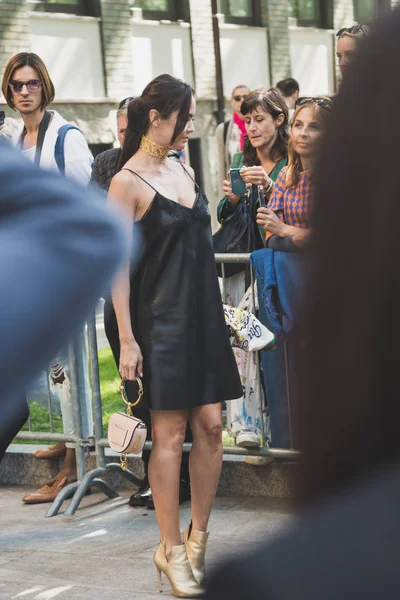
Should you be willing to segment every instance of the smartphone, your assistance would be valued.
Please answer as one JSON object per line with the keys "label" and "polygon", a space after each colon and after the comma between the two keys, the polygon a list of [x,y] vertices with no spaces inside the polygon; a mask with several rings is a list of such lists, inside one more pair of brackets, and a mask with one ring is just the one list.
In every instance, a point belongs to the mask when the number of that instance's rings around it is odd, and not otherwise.
{"label": "smartphone", "polygon": [[3,125],[4,125],[5,119],[5,113],[4,111],[0,111],[0,126]]}
{"label": "smartphone", "polygon": [[247,189],[246,184],[240,175],[240,168],[232,168],[229,170],[232,193],[236,195],[241,195],[245,193]]}

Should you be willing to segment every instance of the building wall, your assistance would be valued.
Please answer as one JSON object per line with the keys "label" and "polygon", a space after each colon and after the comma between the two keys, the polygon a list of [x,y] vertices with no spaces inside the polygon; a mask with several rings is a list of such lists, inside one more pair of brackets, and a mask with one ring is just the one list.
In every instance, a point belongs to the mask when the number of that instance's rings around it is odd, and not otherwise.
{"label": "building wall", "polygon": [[[31,49],[44,57],[56,84],[56,100],[54,105],[66,118],[81,126],[90,144],[112,144],[115,140],[115,116],[117,103],[124,97],[140,93],[150,78],[162,72],[169,72],[194,84],[198,103],[195,138],[200,139],[200,164],[205,190],[210,200],[212,215],[221,193],[217,180],[215,132],[216,120],[216,77],[211,0],[190,0],[190,24],[147,22],[139,19],[139,12],[131,13],[130,0],[101,0],[101,19],[34,14],[29,12],[28,0],[0,0],[0,66],[1,72],[10,57],[18,52]],[[288,0],[261,0],[262,27],[231,26],[220,21],[220,39],[225,97],[229,96],[236,83],[246,83],[251,87],[268,86],[291,74],[298,79],[305,94],[330,93],[336,89],[334,64],[335,38],[333,32],[288,26]],[[334,0],[334,31],[354,23],[353,0]],[[11,130],[17,124],[17,115],[6,107],[7,127]],[[0,99],[0,106],[4,109],[4,100]]]}
{"label": "building wall", "polygon": [[106,97],[102,57],[100,24],[98,19],[94,17],[83,17],[58,13],[32,14],[29,20],[30,30],[30,49],[41,56],[47,67],[56,89],[56,101],[77,99],[89,101]]}
{"label": "building wall", "polygon": [[25,0],[11,0],[13,1],[2,0],[0,4],[0,72],[2,73],[10,57],[26,49],[29,45],[29,37],[30,33],[29,24],[29,18]]}
{"label": "building wall", "polygon": [[132,95],[140,94],[149,81],[158,75],[168,73],[183,80],[193,86],[194,82],[193,63],[191,57],[191,42],[190,27],[188,23],[173,23],[160,25],[154,21],[145,21],[137,19],[131,19],[131,44],[133,71],[133,78]]}
{"label": "building wall", "polygon": [[[271,83],[269,69],[269,60],[268,37],[264,28],[249,27],[226,24],[220,24],[220,39],[224,92],[226,98],[230,98],[232,89],[239,84],[247,85],[251,89],[255,89],[261,87],[270,87]],[[258,57],[257,61],[253,57]]]}
{"label": "building wall", "polygon": [[102,35],[104,60],[106,93],[111,98],[118,100],[128,96],[132,95],[132,78],[133,66],[131,48],[131,29],[130,18],[131,16],[129,0],[101,0]]}
{"label": "building wall", "polygon": [[288,4],[288,0],[261,0],[262,24],[268,30],[269,50],[269,57],[271,80],[274,85],[280,80],[290,76],[291,71],[290,56],[290,44],[288,26],[288,17],[289,13]]}
{"label": "building wall", "polygon": [[329,94],[335,93],[335,60],[334,45],[335,43],[333,31],[329,30],[314,29],[302,27],[290,27],[289,33],[290,37],[291,74],[300,83],[300,94],[306,96],[311,96]]}

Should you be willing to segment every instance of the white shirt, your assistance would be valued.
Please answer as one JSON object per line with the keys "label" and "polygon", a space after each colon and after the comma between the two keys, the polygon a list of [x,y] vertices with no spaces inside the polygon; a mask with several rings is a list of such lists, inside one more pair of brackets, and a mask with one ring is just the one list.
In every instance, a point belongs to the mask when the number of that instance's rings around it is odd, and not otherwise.
{"label": "white shirt", "polygon": [[[91,175],[93,158],[85,138],[81,132],[76,130],[71,130],[66,134],[64,145],[65,167],[65,173],[66,177],[73,179],[87,188]],[[58,135],[58,130],[68,122],[56,111],[50,110],[53,116],[46,132],[42,148],[40,163],[41,168],[52,170],[59,172],[54,156],[55,146]],[[13,135],[12,143],[15,147],[19,147],[21,137],[24,125],[22,124]],[[33,147],[23,151],[24,155],[33,161],[37,147]]]}

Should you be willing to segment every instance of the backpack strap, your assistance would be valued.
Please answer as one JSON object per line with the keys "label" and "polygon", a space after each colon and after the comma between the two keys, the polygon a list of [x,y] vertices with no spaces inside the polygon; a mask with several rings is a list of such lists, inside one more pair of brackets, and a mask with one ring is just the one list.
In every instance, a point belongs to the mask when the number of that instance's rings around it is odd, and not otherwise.
{"label": "backpack strap", "polygon": [[61,175],[65,175],[65,160],[64,147],[65,139],[67,132],[74,129],[79,131],[82,133],[78,127],[68,123],[59,128],[55,148],[54,157],[60,173]]}

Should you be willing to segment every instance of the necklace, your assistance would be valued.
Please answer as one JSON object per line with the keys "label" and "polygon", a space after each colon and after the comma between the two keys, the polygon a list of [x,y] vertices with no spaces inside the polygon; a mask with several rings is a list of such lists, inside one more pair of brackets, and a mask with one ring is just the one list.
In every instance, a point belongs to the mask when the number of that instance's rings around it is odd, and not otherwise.
{"label": "necklace", "polygon": [[144,134],[141,140],[140,147],[143,151],[147,153],[151,156],[160,160],[164,160],[168,154],[170,150],[170,146],[162,146],[154,142],[148,138]]}

